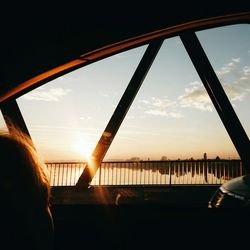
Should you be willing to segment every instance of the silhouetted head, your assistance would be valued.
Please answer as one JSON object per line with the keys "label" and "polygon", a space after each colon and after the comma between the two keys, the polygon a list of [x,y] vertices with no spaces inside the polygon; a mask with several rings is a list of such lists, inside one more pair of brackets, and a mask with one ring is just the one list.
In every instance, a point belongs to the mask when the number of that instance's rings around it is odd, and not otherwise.
{"label": "silhouetted head", "polygon": [[4,218],[5,236],[5,240],[9,238],[9,244],[20,242],[19,248],[30,249],[50,249],[53,236],[53,222],[50,210],[50,187],[46,172],[46,166],[41,160],[29,137],[22,133],[12,125],[10,132],[0,132],[0,143],[1,167],[0,178],[1,212]]}

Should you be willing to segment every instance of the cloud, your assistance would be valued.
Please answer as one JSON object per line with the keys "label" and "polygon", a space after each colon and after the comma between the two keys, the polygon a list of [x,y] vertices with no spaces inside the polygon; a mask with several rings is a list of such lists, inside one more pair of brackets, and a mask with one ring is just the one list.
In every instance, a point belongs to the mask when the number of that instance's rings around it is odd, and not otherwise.
{"label": "cloud", "polygon": [[[244,66],[241,70],[240,67],[241,58],[233,58],[230,62],[224,65],[218,70],[216,72],[219,79],[227,95],[231,101],[233,106],[237,105],[233,102],[239,101],[243,101],[245,97],[249,94],[250,90],[250,66]],[[178,100],[181,107],[186,107],[198,109],[198,110],[212,112],[213,110],[213,106],[211,101],[205,89],[201,83],[196,81],[189,84],[185,90],[183,95],[179,96]]]}
{"label": "cloud", "polygon": [[156,108],[160,110],[164,110],[169,107],[175,106],[176,104],[175,102],[171,101],[166,97],[159,98],[153,97],[151,97],[147,100],[139,100],[139,103],[144,104],[147,106]]}
{"label": "cloud", "polygon": [[246,65],[241,69],[239,69],[240,58],[234,58],[230,63],[224,66],[218,71],[217,72],[219,79],[223,85],[224,89],[228,96],[231,101],[243,101],[245,97],[249,94],[250,90],[250,66]]}
{"label": "cloud", "polygon": [[176,112],[168,112],[164,110],[159,110],[156,109],[152,110],[148,110],[144,112],[147,114],[158,116],[168,117],[177,118],[181,118],[184,116],[180,113]]}
{"label": "cloud", "polygon": [[238,85],[224,84],[223,86],[226,93],[232,102],[235,101],[243,101],[243,100],[249,91],[242,86]]}
{"label": "cloud", "polygon": [[150,101],[146,100],[139,100],[139,103],[148,104],[150,104]]}
{"label": "cloud", "polygon": [[218,74],[219,79],[223,81],[224,79],[224,77],[237,78],[239,77],[240,73],[238,67],[237,67],[241,60],[239,59],[241,58],[232,58],[231,62],[228,63],[223,66],[218,70],[216,70],[217,76]]}
{"label": "cloud", "polygon": [[177,106],[176,102],[172,101],[171,101],[166,97],[159,98],[153,97],[148,98],[150,99],[145,100],[145,99],[138,102],[142,105],[138,106],[145,111],[143,112],[146,114],[158,116],[167,117],[180,118],[184,116],[180,113],[176,111],[176,106]]}
{"label": "cloud", "polygon": [[207,111],[212,112],[213,110],[211,101],[205,89],[202,85],[201,83],[196,81],[189,84],[191,86],[187,88],[186,87],[183,95],[182,95],[178,98],[179,104],[182,107],[191,107],[197,109],[201,111]]}
{"label": "cloud", "polygon": [[40,88],[30,92],[22,97],[27,100],[45,101],[59,101],[60,98],[67,95],[67,94],[71,92],[71,90],[69,89],[57,88],[53,88],[46,90],[44,88]]}
{"label": "cloud", "polygon": [[232,61],[238,63],[240,62],[240,58],[233,58]]}
{"label": "cloud", "polygon": [[250,66],[245,66],[243,69],[243,75],[247,77],[249,77],[250,75]]}

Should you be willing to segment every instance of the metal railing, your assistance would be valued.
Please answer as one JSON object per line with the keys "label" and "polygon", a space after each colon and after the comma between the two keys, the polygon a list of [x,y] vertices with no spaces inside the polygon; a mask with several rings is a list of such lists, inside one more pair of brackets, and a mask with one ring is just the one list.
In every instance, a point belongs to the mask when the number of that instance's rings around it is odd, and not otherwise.
{"label": "metal railing", "polygon": [[48,172],[49,181],[51,186],[74,186],[78,180],[86,164],[85,162],[54,162],[52,163],[46,163]]}
{"label": "metal railing", "polygon": [[[169,160],[165,161],[131,161],[109,162],[103,162],[96,173],[96,174],[91,183],[94,186],[98,185],[109,186],[125,186],[148,185],[220,185],[233,178],[244,175],[244,171],[241,160],[175,160],[177,161]],[[85,162],[57,162],[55,163],[46,163],[48,168],[50,184],[53,186],[74,186],[83,171],[86,164]]]}

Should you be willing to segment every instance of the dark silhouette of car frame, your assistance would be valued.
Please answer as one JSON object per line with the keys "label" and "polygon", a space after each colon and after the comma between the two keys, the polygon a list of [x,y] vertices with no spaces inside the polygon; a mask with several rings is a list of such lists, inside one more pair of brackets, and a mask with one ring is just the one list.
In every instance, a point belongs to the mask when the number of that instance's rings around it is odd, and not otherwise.
{"label": "dark silhouette of car frame", "polygon": [[[37,6],[33,9],[7,7],[2,9],[4,13],[1,17],[2,28],[1,32],[2,48],[1,59],[2,63],[0,78],[0,107],[3,115],[11,118],[25,133],[30,134],[16,102],[18,97],[56,78],[74,70],[120,52],[145,44],[150,43],[144,62],[134,78],[130,83],[132,91],[125,92],[117,108],[115,115],[106,128],[111,134],[113,139],[124,117],[127,109],[133,100],[149,65],[162,40],[168,37],[179,35],[225,127],[237,150],[246,169],[246,175],[227,182],[214,192],[208,194],[209,200],[201,206],[193,206],[192,200],[176,201],[176,205],[158,202],[151,204],[131,204],[127,203],[120,206],[114,205],[89,205],[77,204],[71,205],[55,204],[51,206],[55,222],[55,249],[77,249],[81,248],[104,249],[157,249],[170,247],[200,249],[208,246],[215,249],[234,246],[234,241],[238,248],[245,246],[244,237],[248,237],[248,231],[243,229],[242,225],[249,225],[249,210],[238,210],[238,208],[249,208],[249,202],[250,142],[240,122],[223,92],[220,84],[203,50],[194,34],[195,31],[225,25],[250,22],[250,7],[248,2],[238,3],[228,2],[221,6],[210,2],[194,3],[174,3],[164,7],[159,4],[154,6],[145,2],[139,8],[130,4],[120,3],[119,9],[113,8],[101,4],[94,7],[72,8],[72,4],[63,9],[58,6]],[[94,168],[96,171],[112,141],[108,138],[102,137],[93,152],[96,160]],[[76,186],[77,190],[87,188],[93,176],[86,167]]]}

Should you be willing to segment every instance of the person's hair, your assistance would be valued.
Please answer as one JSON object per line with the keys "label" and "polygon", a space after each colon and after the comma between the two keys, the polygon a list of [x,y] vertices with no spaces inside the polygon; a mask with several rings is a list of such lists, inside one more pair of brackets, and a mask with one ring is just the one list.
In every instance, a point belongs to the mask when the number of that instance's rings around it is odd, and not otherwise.
{"label": "person's hair", "polygon": [[[7,195],[12,192],[16,192],[21,189],[24,191],[24,195],[29,196],[28,199],[34,203],[34,199],[39,206],[45,207],[50,204],[50,198],[51,194],[49,181],[47,177],[47,172],[46,167],[39,155],[34,147],[30,137],[21,132],[22,131],[13,125],[12,125],[9,133],[5,131],[0,132],[0,146],[1,162],[5,164],[2,166],[0,177],[2,186],[5,190]],[[30,202],[27,200],[28,204]]]}
{"label": "person's hair", "polygon": [[50,210],[51,188],[47,176],[46,167],[36,150],[29,136],[26,135],[19,129],[12,124],[8,124],[9,132],[3,129],[0,133],[0,141],[1,169],[0,176],[1,212],[5,214],[4,224],[5,223],[7,237],[10,237],[10,241],[14,241],[17,237],[21,243],[22,241],[25,249],[51,249],[51,242],[53,231],[53,222]]}

